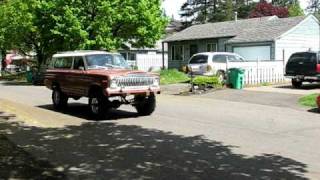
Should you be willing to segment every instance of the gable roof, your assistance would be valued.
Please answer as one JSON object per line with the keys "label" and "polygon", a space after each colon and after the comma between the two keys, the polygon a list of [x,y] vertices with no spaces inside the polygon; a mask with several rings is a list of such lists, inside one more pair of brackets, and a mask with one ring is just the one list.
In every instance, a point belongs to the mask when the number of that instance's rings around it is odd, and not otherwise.
{"label": "gable roof", "polygon": [[214,23],[210,23],[192,26],[188,28],[165,39],[165,42],[182,41],[187,40],[206,39],[215,38],[232,37],[227,43],[254,42],[271,41],[280,36],[291,29],[296,26],[304,20],[307,16],[302,16],[287,18],[279,18],[275,16],[267,16],[269,17],[256,18],[234,21],[230,21]]}

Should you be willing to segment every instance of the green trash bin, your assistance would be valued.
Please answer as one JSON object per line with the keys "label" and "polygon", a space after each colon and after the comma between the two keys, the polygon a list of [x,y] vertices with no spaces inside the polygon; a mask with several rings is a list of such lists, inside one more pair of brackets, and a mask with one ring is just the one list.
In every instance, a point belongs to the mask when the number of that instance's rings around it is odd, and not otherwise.
{"label": "green trash bin", "polygon": [[244,76],[245,70],[240,68],[232,68],[228,70],[228,80],[229,86],[230,84],[233,89],[243,89],[244,83]]}
{"label": "green trash bin", "polygon": [[28,83],[32,83],[33,77],[33,73],[30,69],[30,71],[27,71],[26,74],[26,78]]}

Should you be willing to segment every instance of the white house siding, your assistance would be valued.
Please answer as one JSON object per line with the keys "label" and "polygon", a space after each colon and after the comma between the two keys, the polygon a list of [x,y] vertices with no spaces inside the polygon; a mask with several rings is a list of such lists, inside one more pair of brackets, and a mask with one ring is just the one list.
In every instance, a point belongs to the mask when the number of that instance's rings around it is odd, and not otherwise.
{"label": "white house siding", "polygon": [[275,41],[276,47],[276,59],[283,59],[283,57],[287,63],[288,58],[289,59],[292,54],[296,52],[307,51],[310,49],[315,51],[319,51],[319,40],[320,42],[319,35],[319,26],[317,20],[312,16],[310,16],[307,18],[301,23],[297,26],[286,33],[284,34]]}

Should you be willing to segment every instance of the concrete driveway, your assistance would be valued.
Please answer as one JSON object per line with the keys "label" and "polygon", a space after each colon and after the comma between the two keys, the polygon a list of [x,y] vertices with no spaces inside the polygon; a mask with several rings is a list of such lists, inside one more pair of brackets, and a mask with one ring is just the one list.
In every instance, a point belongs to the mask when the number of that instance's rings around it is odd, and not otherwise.
{"label": "concrete driveway", "polygon": [[[318,142],[320,138],[320,115],[292,107],[260,102],[264,95],[260,93],[251,94],[254,100],[235,100],[236,97],[250,97],[250,93],[246,91],[223,91],[204,96],[185,97],[168,95],[159,95],[157,111],[151,116],[139,118],[131,107],[125,107],[112,112],[110,118],[99,122],[91,121],[86,111],[86,99],[76,102],[72,101],[69,108],[62,112],[52,111],[50,92],[42,87],[0,85],[0,110],[17,114],[19,118],[7,117],[7,113],[0,115],[0,133],[5,136],[3,145],[15,149],[0,158],[0,179],[19,178],[37,178],[41,174],[56,179],[188,179],[320,179],[320,146]],[[289,96],[280,97],[280,95],[274,99],[281,98],[291,100]],[[268,95],[264,98],[273,97],[277,93]],[[39,172],[31,174],[27,172]]]}
{"label": "concrete driveway", "polygon": [[279,93],[288,94],[303,95],[307,95],[316,93],[320,93],[320,84],[304,84],[302,88],[300,89],[294,89],[291,84],[287,84],[283,85],[279,85],[269,86],[256,87],[246,88],[244,89],[249,91],[264,92]]}

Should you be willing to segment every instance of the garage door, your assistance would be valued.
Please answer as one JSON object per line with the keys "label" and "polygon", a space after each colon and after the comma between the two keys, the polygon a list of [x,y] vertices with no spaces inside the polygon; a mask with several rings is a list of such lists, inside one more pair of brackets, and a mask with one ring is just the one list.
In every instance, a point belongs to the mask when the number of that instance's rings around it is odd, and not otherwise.
{"label": "garage door", "polygon": [[270,46],[253,46],[251,47],[236,47],[234,48],[234,52],[240,55],[246,59],[244,60],[269,60],[271,59],[270,54],[271,56],[271,50]]}

